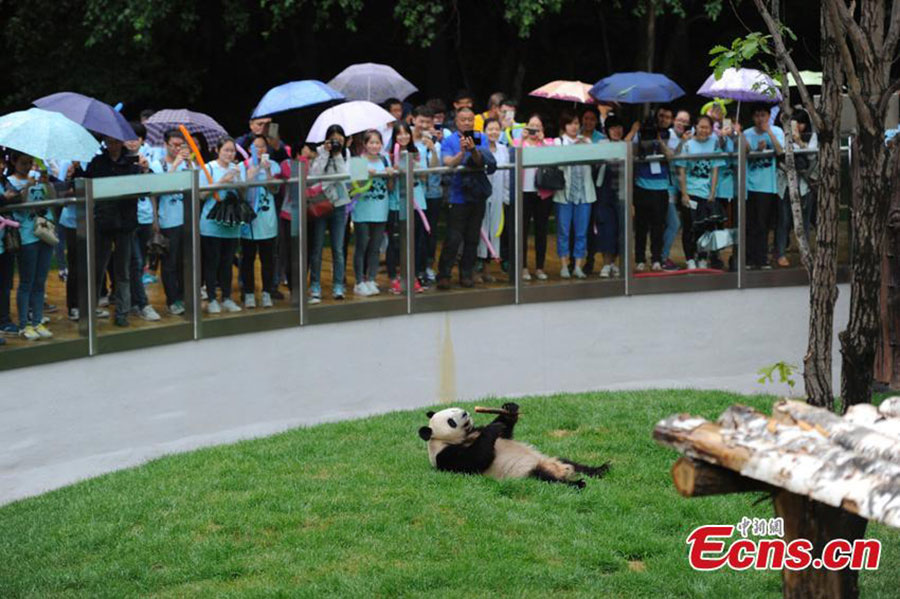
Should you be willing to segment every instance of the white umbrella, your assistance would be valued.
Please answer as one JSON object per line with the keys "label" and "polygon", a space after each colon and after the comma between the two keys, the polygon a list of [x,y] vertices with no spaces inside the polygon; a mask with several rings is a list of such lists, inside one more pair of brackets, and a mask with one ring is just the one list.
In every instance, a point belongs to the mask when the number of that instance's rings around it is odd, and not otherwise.
{"label": "white umbrella", "polygon": [[394,116],[376,104],[368,101],[351,101],[336,106],[326,110],[319,115],[311,128],[306,141],[313,143],[325,142],[325,134],[329,126],[337,124],[343,128],[346,135],[350,135],[371,129],[383,131],[388,123],[396,120]]}
{"label": "white umbrella", "polygon": [[377,103],[381,103],[390,98],[396,98],[402,100],[419,90],[399,74],[396,70],[389,66],[375,63],[363,63],[349,66],[327,83],[330,87],[340,92],[349,100],[365,100]]}
{"label": "white umbrella", "polygon": [[87,163],[99,152],[100,144],[84,127],[60,113],[36,108],[8,114],[0,118],[0,145],[45,160],[76,160]]}

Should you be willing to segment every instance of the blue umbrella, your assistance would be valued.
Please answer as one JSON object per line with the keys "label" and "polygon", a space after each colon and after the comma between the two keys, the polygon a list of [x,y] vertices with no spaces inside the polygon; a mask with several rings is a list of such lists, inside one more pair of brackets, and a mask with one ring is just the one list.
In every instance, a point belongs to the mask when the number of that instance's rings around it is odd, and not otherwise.
{"label": "blue umbrella", "polygon": [[72,92],[61,92],[35,100],[33,104],[43,109],[60,113],[89,130],[109,137],[123,141],[138,139],[131,126],[125,118],[111,106],[93,98]]}
{"label": "blue umbrella", "polygon": [[601,101],[635,104],[657,102],[669,102],[686,94],[683,89],[664,75],[639,71],[633,72],[618,73],[602,79],[595,84],[589,91],[590,95]]}
{"label": "blue umbrella", "polygon": [[43,160],[76,160],[87,163],[98,153],[100,146],[94,136],[78,124],[58,113],[35,108],[24,111],[15,112],[0,117],[0,146],[16,150]]}
{"label": "blue umbrella", "polygon": [[257,118],[304,107],[336,100],[341,101],[345,99],[344,95],[318,80],[303,80],[286,83],[271,89],[264,96],[254,110],[251,118]]}

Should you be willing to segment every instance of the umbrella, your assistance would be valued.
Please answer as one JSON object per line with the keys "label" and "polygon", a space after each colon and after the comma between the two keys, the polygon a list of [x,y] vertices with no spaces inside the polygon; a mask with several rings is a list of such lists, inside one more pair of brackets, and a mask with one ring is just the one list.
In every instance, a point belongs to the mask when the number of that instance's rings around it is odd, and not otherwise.
{"label": "umbrella", "polygon": [[60,92],[36,100],[32,103],[39,108],[60,113],[71,120],[89,130],[118,140],[125,141],[137,139],[133,129],[126,119],[111,106],[93,98],[75,92]]}
{"label": "umbrella", "polygon": [[148,133],[148,140],[151,145],[162,145],[164,141],[164,133],[170,129],[176,128],[180,125],[184,125],[191,134],[201,133],[212,148],[220,139],[228,135],[225,129],[212,118],[205,114],[184,109],[165,109],[154,113],[145,123]]}
{"label": "umbrella", "polygon": [[[822,72],[806,71],[799,71],[800,79],[806,86],[822,86]],[[797,86],[797,85],[792,74],[788,72],[788,81],[790,86]]]}
{"label": "umbrella", "polygon": [[373,63],[363,63],[349,66],[327,83],[330,87],[342,93],[350,100],[364,100],[377,103],[381,103],[390,98],[396,98],[402,100],[419,90],[390,66]]}
{"label": "umbrella", "polygon": [[273,88],[267,92],[253,111],[251,118],[257,118],[304,107],[336,100],[345,100],[344,95],[318,80],[303,80],[290,82]]}
{"label": "umbrella", "polygon": [[588,93],[592,85],[579,81],[556,80],[546,84],[536,89],[528,94],[532,96],[585,104],[596,104],[597,100]]}
{"label": "umbrella", "polygon": [[77,160],[85,163],[90,162],[100,149],[100,144],[85,128],[59,113],[36,108],[32,108],[25,111],[10,113],[0,118],[0,145],[45,160]]}
{"label": "umbrella", "polygon": [[718,81],[714,74],[710,76],[697,92],[699,95],[712,98],[716,97],[733,99],[742,102],[760,102],[775,103],[781,101],[782,97],[777,85],[770,77],[755,69],[739,69],[729,68],[724,71]]}
{"label": "umbrella", "polygon": [[394,116],[376,104],[366,101],[352,101],[338,105],[326,110],[319,115],[313,125],[307,137],[307,142],[316,143],[325,141],[325,133],[328,127],[333,124],[341,125],[347,135],[352,135],[370,129],[383,130],[389,122],[396,120]]}
{"label": "umbrella", "polygon": [[633,72],[618,73],[602,79],[595,84],[589,91],[590,95],[601,101],[617,102],[635,104],[655,102],[668,102],[685,95],[684,90],[674,82],[664,75],[639,71]]}

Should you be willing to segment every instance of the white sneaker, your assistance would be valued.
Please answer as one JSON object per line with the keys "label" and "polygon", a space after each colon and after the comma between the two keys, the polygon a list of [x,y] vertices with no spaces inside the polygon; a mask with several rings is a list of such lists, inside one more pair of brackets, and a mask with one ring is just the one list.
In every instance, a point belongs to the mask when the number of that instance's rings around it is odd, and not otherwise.
{"label": "white sneaker", "polygon": [[139,315],[141,318],[147,321],[157,321],[162,320],[160,316],[157,312],[152,306],[148,304],[141,309]]}
{"label": "white sneaker", "polygon": [[96,317],[99,318],[107,318],[110,316],[110,312],[108,310],[100,308],[97,308],[95,312]]}
{"label": "white sneaker", "polygon": [[369,295],[376,295],[380,294],[380,289],[377,285],[374,280],[366,281],[367,288],[369,292]]}
{"label": "white sneaker", "polygon": [[353,289],[354,295],[362,297],[366,297],[370,295],[370,291],[368,285],[364,282],[356,283]]}
{"label": "white sneaker", "polygon": [[213,299],[208,303],[207,308],[207,312],[210,314],[217,314],[221,313],[222,309],[220,305],[217,300]]}
{"label": "white sneaker", "polygon": [[109,304],[109,296],[103,296],[99,298],[98,302],[98,306],[101,307],[107,307]]}
{"label": "white sneaker", "polygon": [[585,273],[583,271],[580,267],[576,266],[573,271],[573,276],[578,279],[585,279],[586,277]]}
{"label": "white sneaker", "polygon": [[709,268],[708,267],[708,261],[704,259],[702,259],[698,261],[698,268],[703,269]]}
{"label": "white sneaker", "polygon": [[208,300],[208,295],[207,290],[205,285],[201,287],[200,293],[201,295],[201,300]]}
{"label": "white sneaker", "polygon": [[245,308],[250,309],[256,308],[255,294],[250,293],[244,294],[244,299],[243,303]]}
{"label": "white sneaker", "polygon": [[612,265],[610,264],[605,264],[601,269],[599,276],[601,278],[610,278],[612,270]]}
{"label": "white sneaker", "polygon": [[531,275],[527,268],[522,270],[522,280],[527,281],[531,281],[532,279]]}
{"label": "white sneaker", "polygon": [[611,266],[611,276],[614,277],[619,277],[620,275],[620,270],[618,266],[614,263],[613,263],[609,266]]}
{"label": "white sneaker", "polygon": [[571,275],[567,264],[564,263],[560,271],[560,277],[563,279],[567,279],[571,278]]}
{"label": "white sneaker", "polygon": [[73,321],[78,321],[80,317],[80,313],[78,308],[71,308],[69,311],[68,318]]}
{"label": "white sneaker", "polygon": [[228,312],[233,313],[242,311],[242,308],[235,303],[231,298],[226,298],[222,303],[222,307]]}
{"label": "white sneaker", "polygon": [[273,302],[271,296],[268,292],[262,292],[261,303],[262,308],[269,308],[273,307]]}
{"label": "white sneaker", "polygon": [[27,325],[22,329],[20,330],[19,335],[27,340],[31,341],[35,341],[40,339],[40,335],[32,325]]}
{"label": "white sneaker", "polygon": [[639,262],[641,263],[637,263],[636,268],[635,267],[636,272],[645,272],[647,267],[645,263],[643,262]]}
{"label": "white sneaker", "polygon": [[662,267],[660,262],[653,262],[651,267],[651,271],[656,272],[660,272],[662,271]]}
{"label": "white sneaker", "polygon": [[688,260],[687,263],[687,267],[686,265],[687,270],[695,270],[697,269],[697,265],[695,261],[696,260]]}
{"label": "white sneaker", "polygon": [[542,270],[537,270],[535,274],[535,277],[539,280],[546,280],[548,279],[548,275]]}
{"label": "white sneaker", "polygon": [[48,339],[53,337],[53,334],[43,325],[45,324],[41,324],[34,328],[36,332],[41,338]]}

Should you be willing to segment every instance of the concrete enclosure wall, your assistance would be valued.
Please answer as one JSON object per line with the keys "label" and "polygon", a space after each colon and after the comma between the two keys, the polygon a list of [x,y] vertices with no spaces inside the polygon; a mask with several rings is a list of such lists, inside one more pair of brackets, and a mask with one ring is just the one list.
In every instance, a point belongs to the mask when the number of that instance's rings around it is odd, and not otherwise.
{"label": "concrete enclosure wall", "polygon": [[[524,305],[341,323],[190,342],[0,373],[0,504],[169,453],[277,432],[291,427],[461,399],[607,389],[683,387],[713,388],[743,392],[788,392],[756,383],[758,368],[783,359],[800,365],[806,346],[808,300],[806,287],[655,295]],[[841,288],[836,331],[846,323],[848,289]]]}

